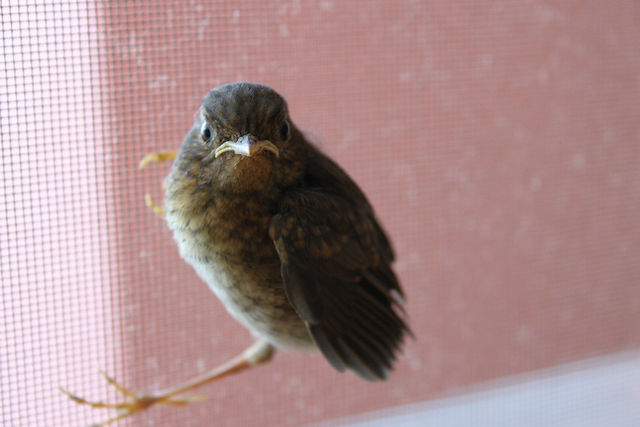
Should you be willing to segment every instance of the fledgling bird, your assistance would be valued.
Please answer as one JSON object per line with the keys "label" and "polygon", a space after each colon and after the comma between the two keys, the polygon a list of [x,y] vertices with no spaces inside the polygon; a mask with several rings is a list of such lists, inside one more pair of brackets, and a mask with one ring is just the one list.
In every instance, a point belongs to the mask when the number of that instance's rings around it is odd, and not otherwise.
{"label": "fledgling bird", "polygon": [[[340,371],[349,369],[370,381],[385,379],[391,369],[404,337],[409,331],[402,314],[403,293],[391,266],[394,256],[391,246],[364,194],[340,167],[311,144],[292,122],[285,99],[269,87],[255,83],[242,82],[224,85],[209,92],[202,103],[197,119],[183,141],[165,185],[165,216],[182,256],[215,293],[232,316],[250,330],[258,341],[241,355],[224,365],[188,382],[161,392],[138,396],[107,380],[133,400],[122,404],[91,404],[121,410],[120,418],[159,402],[180,404],[188,402],[175,396],[209,381],[270,359],[274,349],[320,350],[333,367]],[[166,153],[144,160],[162,160],[174,156]],[[90,403],[72,395],[77,402]]]}

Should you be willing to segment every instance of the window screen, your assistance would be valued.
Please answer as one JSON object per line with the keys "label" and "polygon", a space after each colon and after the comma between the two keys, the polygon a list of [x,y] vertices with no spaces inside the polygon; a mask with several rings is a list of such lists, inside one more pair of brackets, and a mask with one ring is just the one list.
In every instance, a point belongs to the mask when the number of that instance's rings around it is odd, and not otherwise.
{"label": "window screen", "polygon": [[138,170],[138,162],[146,153],[178,148],[206,91],[227,81],[248,80],[270,85],[287,98],[293,121],[348,171],[366,192],[397,251],[396,269],[407,294],[407,311],[416,339],[408,341],[390,381],[372,384],[333,370],[319,354],[279,353],[270,364],[201,388],[208,400],[182,408],[158,406],[125,421],[121,425],[290,425],[315,423],[458,393],[476,384],[640,346],[640,226],[640,116],[639,8],[632,2],[603,3],[362,1],[144,2],[38,1],[2,1],[0,52],[0,239],[2,294],[0,321],[0,420],[3,425],[79,425],[106,419],[111,413],[75,405],[57,390],[59,386],[92,400],[116,401],[119,397],[97,372],[103,369],[133,391],[148,391],[177,383],[231,358],[251,343],[252,337],[228,315],[221,304],[180,257],[164,221],[144,205],[146,192],[162,204],[161,182],[171,166],[166,162]]}

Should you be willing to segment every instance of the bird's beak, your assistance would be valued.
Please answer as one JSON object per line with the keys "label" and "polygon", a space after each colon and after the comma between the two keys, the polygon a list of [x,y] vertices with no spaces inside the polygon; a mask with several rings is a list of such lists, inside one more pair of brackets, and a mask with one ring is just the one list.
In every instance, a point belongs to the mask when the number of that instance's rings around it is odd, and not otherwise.
{"label": "bird's beak", "polygon": [[227,141],[220,145],[215,151],[215,156],[216,158],[226,151],[232,151],[236,154],[240,154],[249,157],[263,150],[269,151],[279,157],[279,150],[274,144],[267,140],[257,140],[257,138],[250,134],[243,135],[235,141]]}

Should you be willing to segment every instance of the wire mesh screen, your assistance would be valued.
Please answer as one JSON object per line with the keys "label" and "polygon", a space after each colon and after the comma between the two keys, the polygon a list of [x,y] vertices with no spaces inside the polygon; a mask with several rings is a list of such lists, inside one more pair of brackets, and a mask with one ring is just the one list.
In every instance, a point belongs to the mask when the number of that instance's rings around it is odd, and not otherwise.
{"label": "wire mesh screen", "polygon": [[408,342],[389,382],[367,383],[353,375],[336,373],[321,356],[280,352],[270,364],[202,388],[209,399],[180,408],[160,404],[121,423],[135,425],[301,425],[432,398],[484,381],[631,348],[640,345],[640,226],[640,58],[638,51],[640,8],[634,3],[463,2],[372,1],[164,2],[3,1],[1,6],[0,133],[2,144],[0,199],[1,302],[0,355],[1,424],[6,425],[77,425],[108,418],[109,413],[74,404],[57,390],[60,386],[92,400],[117,401],[120,397],[97,372],[101,368],[132,390],[141,392],[168,386],[211,368],[242,351],[253,340],[180,257],[164,220],[144,206],[145,192],[162,203],[161,182],[171,166],[163,163],[138,170],[138,162],[146,153],[177,148],[208,89],[242,79],[271,85],[288,100],[292,119],[363,187],[398,252],[395,267],[407,294],[407,311],[416,339]]}

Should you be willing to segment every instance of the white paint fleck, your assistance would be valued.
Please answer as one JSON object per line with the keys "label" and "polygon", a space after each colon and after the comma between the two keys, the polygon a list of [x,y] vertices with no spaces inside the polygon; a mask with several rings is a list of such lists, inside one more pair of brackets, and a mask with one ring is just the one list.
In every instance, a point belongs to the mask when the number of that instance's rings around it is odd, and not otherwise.
{"label": "white paint fleck", "polygon": [[585,153],[577,153],[572,156],[571,161],[571,166],[575,169],[582,169],[585,167],[586,163],[586,158],[584,154]]}
{"label": "white paint fleck", "polygon": [[464,223],[464,227],[466,231],[472,232],[476,230],[477,226],[477,220],[474,218],[467,218]]}
{"label": "white paint fleck", "polygon": [[547,69],[543,68],[539,69],[536,76],[538,84],[541,86],[546,86],[548,82],[549,78],[549,73]]}
{"label": "white paint fleck", "polygon": [[411,80],[413,76],[411,72],[409,71],[405,71],[407,72],[402,72],[397,75],[398,81],[401,83],[409,83]]}
{"label": "white paint fleck", "polygon": [[556,19],[556,15],[555,11],[551,8],[543,5],[536,5],[535,7],[534,16],[538,22],[543,23],[547,23],[551,22]]}
{"label": "white paint fleck", "polygon": [[328,11],[333,9],[333,5],[334,6],[332,1],[325,0],[320,2],[320,8],[323,10]]}
{"label": "white paint fleck", "polygon": [[615,129],[610,127],[606,127],[603,131],[602,137],[602,141],[606,143],[613,143],[615,142],[617,137],[616,135],[616,131]]}
{"label": "white paint fleck", "polygon": [[423,365],[421,359],[414,357],[413,357],[409,359],[409,365],[412,371],[419,371],[422,369]]}
{"label": "white paint fleck", "polygon": [[536,175],[531,178],[529,182],[529,188],[531,192],[536,192],[541,188],[542,182],[541,178],[540,177]]}
{"label": "white paint fleck", "polygon": [[168,82],[169,80],[169,76],[167,75],[159,75],[154,79],[150,82],[149,87],[152,91],[154,91],[158,89],[162,84]]}
{"label": "white paint fleck", "polygon": [[158,366],[158,362],[157,358],[153,357],[148,357],[145,362],[146,366],[151,369],[157,369],[159,365]]}
{"label": "white paint fleck", "polygon": [[562,310],[560,314],[560,322],[561,324],[565,324],[575,318],[576,312],[575,308],[568,308],[563,310]]}
{"label": "white paint fleck", "polygon": [[517,330],[516,333],[516,341],[520,344],[530,344],[532,339],[532,333],[529,327],[525,325],[521,325]]}
{"label": "white paint fleck", "polygon": [[607,181],[609,186],[613,188],[617,188],[621,186],[622,184],[622,177],[620,173],[615,172],[608,175]]}
{"label": "white paint fleck", "polygon": [[142,43],[138,43],[138,41],[135,30],[132,30],[130,34],[128,46],[128,54],[135,58],[137,64],[139,65],[143,62],[141,54],[144,50]]}
{"label": "white paint fleck", "polygon": [[424,73],[428,73],[432,71],[434,68],[433,59],[428,57],[424,59],[422,65],[422,70]]}
{"label": "white paint fleck", "polygon": [[342,139],[338,147],[340,149],[347,149],[360,138],[360,134],[359,130],[354,128],[355,129],[344,129]]}
{"label": "white paint fleck", "polygon": [[292,376],[289,381],[290,385],[294,387],[298,387],[301,383],[301,381],[299,377],[297,376]]}
{"label": "white paint fleck", "polygon": [[201,21],[200,26],[198,32],[198,40],[200,41],[204,40],[205,31],[209,25],[210,20],[209,16]]}
{"label": "white paint fleck", "polygon": [[281,37],[289,37],[290,34],[289,31],[287,24],[283,24],[285,23],[279,25],[279,33]]}

